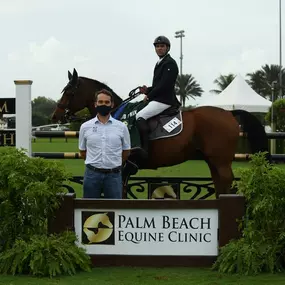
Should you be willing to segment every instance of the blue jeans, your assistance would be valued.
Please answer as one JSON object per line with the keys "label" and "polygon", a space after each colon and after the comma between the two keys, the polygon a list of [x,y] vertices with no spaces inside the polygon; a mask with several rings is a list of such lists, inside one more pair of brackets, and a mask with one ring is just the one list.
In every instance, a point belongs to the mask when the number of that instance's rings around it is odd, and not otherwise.
{"label": "blue jeans", "polygon": [[123,189],[122,182],[122,176],[121,171],[117,173],[106,173],[96,172],[86,167],[83,182],[83,198],[101,198],[101,194],[103,189],[104,197],[106,199],[122,199],[122,193]]}

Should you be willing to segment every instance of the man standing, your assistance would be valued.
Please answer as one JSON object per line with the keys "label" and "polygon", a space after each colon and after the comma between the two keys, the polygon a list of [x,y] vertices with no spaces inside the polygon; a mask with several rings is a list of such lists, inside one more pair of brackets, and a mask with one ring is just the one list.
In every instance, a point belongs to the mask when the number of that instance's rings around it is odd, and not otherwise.
{"label": "man standing", "polygon": [[100,198],[102,190],[104,193],[104,198],[115,199],[122,199],[122,177],[121,170],[122,166],[127,159],[130,153],[131,144],[130,143],[130,135],[127,126],[123,123],[113,118],[110,113],[114,105],[112,94],[107,90],[103,89],[95,94],[95,107],[97,112],[97,116],[81,125],[79,133],[79,148],[81,156],[85,161],[85,170],[83,184],[83,198]]}

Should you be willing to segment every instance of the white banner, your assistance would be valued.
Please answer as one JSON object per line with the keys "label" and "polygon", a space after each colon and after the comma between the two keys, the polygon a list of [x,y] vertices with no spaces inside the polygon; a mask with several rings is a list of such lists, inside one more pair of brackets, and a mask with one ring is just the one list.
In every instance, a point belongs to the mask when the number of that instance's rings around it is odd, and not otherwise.
{"label": "white banner", "polygon": [[105,210],[75,209],[75,231],[79,240],[79,245],[85,248],[88,254],[109,255],[155,255],[216,256],[218,253],[218,209],[115,209],[117,210],[107,209]]}

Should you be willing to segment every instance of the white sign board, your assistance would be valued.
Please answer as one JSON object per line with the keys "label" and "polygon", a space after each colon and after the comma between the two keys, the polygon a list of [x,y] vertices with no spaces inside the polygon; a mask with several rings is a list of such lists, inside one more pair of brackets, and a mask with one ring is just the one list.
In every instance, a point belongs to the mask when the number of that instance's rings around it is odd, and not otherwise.
{"label": "white sign board", "polygon": [[79,241],[78,245],[86,249],[88,254],[109,255],[148,255],[215,256],[218,254],[218,209],[118,209],[114,210],[110,209],[103,210],[75,209],[74,215],[75,231]]}

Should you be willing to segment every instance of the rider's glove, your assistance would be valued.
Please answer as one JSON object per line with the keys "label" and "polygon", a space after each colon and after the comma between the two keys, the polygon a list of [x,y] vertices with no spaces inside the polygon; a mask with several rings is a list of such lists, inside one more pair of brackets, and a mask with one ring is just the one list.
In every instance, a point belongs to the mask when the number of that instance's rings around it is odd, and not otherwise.
{"label": "rider's glove", "polygon": [[145,94],[147,93],[147,86],[143,85],[144,86],[139,87],[140,93]]}

